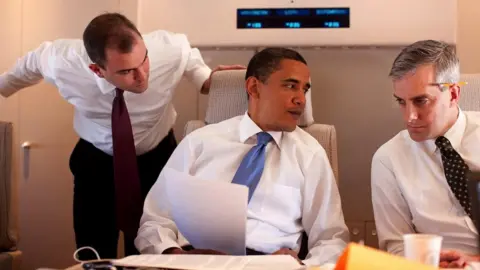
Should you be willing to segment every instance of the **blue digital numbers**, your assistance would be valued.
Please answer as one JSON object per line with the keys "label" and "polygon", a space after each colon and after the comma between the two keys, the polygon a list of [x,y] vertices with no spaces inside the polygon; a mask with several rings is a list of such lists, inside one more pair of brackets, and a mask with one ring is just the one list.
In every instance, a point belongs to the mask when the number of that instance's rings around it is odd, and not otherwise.
{"label": "blue digital numbers", "polygon": [[237,29],[299,29],[324,28],[331,29],[350,28],[350,7],[327,7],[323,8],[317,7],[315,8],[259,8],[237,9],[237,20],[236,25]]}
{"label": "blue digital numbers", "polygon": [[301,23],[299,22],[286,22],[285,25],[286,28],[301,28]]}
{"label": "blue digital numbers", "polygon": [[246,26],[248,28],[262,28],[262,23],[260,22],[248,22]]}
{"label": "blue digital numbers", "polygon": [[325,27],[330,28],[338,28],[340,27],[340,23],[337,21],[327,21],[329,22],[325,22],[324,25]]}

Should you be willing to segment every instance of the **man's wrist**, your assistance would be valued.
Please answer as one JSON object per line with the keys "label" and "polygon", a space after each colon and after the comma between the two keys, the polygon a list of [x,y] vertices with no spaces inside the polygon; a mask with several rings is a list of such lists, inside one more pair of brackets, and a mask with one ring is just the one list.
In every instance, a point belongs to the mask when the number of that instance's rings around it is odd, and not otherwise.
{"label": "man's wrist", "polygon": [[473,256],[469,256],[470,261],[475,262],[480,262],[480,255],[471,255]]}
{"label": "man's wrist", "polygon": [[173,248],[169,248],[164,251],[163,254],[183,254],[186,252],[183,249],[175,247],[171,247]]}
{"label": "man's wrist", "polygon": [[210,87],[209,82],[206,81],[202,86],[200,92],[200,93],[204,95],[208,95],[209,93]]}

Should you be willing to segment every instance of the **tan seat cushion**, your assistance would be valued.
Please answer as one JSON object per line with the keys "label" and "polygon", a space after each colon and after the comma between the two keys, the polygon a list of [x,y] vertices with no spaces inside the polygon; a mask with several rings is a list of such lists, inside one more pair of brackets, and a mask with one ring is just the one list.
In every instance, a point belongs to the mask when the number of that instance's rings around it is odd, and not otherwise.
{"label": "tan seat cushion", "polygon": [[461,74],[461,81],[467,82],[468,84],[462,87],[461,87],[459,104],[461,109],[465,111],[480,111],[480,74]]}

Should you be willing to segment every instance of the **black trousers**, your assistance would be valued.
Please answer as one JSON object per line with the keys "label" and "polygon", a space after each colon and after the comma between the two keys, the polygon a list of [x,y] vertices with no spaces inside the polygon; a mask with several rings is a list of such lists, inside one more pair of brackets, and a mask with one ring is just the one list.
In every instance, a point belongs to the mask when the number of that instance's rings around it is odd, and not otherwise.
{"label": "black trousers", "polygon": [[[70,168],[74,178],[74,186],[73,211],[75,238],[77,248],[88,246],[93,247],[99,254],[102,259],[110,259],[117,258],[117,250],[119,231],[116,224],[115,213],[115,200],[113,170],[113,157],[96,148],[90,143],[80,138],[70,157]],[[168,134],[155,149],[137,157],[141,186],[142,197],[144,201],[150,189],[158,178],[159,174],[173,152],[177,145],[173,131]],[[125,256],[139,254],[135,247],[133,238],[125,239]],[[79,258],[83,260],[95,259],[94,253],[88,250],[79,252]]]}

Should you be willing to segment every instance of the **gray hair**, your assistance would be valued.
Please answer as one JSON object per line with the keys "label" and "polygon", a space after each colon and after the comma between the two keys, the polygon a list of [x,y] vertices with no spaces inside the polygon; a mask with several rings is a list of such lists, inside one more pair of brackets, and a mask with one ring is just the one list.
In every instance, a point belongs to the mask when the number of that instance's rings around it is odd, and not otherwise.
{"label": "gray hair", "polygon": [[444,42],[433,40],[422,40],[412,44],[403,49],[394,61],[389,76],[394,80],[400,79],[420,66],[423,65],[434,64],[436,75],[436,83],[457,83],[460,78],[460,73],[459,60],[456,54],[455,47]]}

